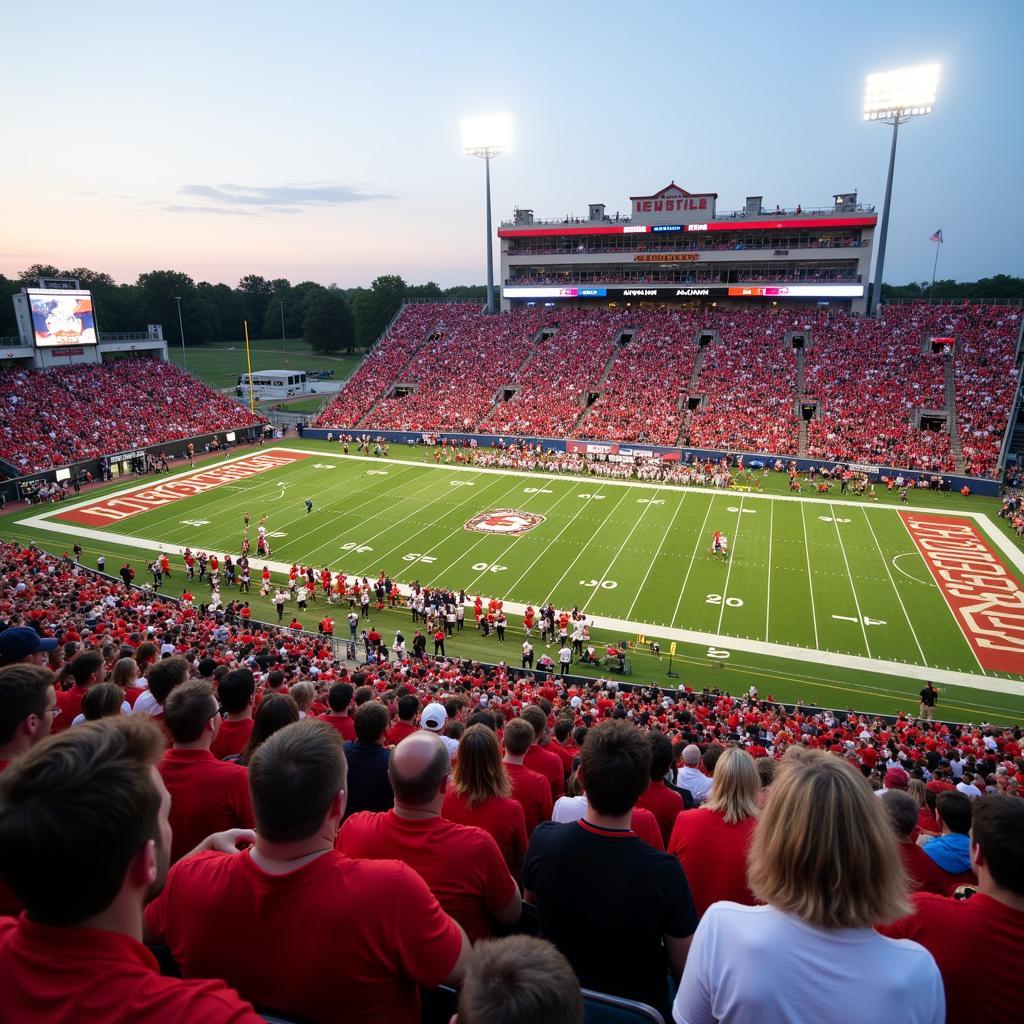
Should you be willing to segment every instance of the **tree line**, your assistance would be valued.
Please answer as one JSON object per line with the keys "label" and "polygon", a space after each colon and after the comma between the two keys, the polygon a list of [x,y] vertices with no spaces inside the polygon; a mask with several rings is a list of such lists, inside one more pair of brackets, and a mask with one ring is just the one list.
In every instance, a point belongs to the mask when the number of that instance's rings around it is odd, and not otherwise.
{"label": "tree line", "polygon": [[144,330],[148,324],[162,324],[165,338],[172,344],[180,342],[177,297],[181,298],[181,315],[187,347],[241,339],[245,320],[252,339],[305,338],[317,352],[349,352],[372,345],[405,300],[466,298],[483,301],[487,292],[484,286],[460,286],[444,289],[433,282],[413,286],[397,275],[379,275],[368,288],[340,288],[306,280],[294,285],[286,279],[267,279],[254,273],[243,276],[236,287],[196,281],[180,271],[158,270],[142,273],[133,284],[119,284],[108,274],[85,268],[65,270],[36,263],[11,280],[0,274],[0,338],[18,334],[11,297],[24,287],[38,286],[39,277],[70,277],[79,279],[83,288],[92,290],[98,326],[103,334]]}
{"label": "tree line", "polygon": [[929,281],[915,282],[904,285],[882,284],[881,299],[882,303],[896,299],[924,299],[941,300],[1024,299],[1024,278],[1001,274],[971,282],[958,282],[954,280],[936,280],[933,289]]}

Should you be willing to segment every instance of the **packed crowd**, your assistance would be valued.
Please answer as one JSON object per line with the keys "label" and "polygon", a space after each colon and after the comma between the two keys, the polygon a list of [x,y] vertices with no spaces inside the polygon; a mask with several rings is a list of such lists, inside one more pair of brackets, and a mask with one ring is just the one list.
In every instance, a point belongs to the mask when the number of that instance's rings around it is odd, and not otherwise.
{"label": "packed crowd", "polygon": [[[1021,729],[936,722],[937,689],[921,689],[921,717],[884,718],[779,705],[767,698],[553,679],[428,656],[362,665],[336,660],[323,638],[291,636],[248,624],[233,627],[30,548],[0,543],[0,916],[0,941],[1,1016],[42,1021],[259,1021],[251,1005],[303,1021],[419,1021],[443,984],[460,987],[457,1011],[461,1024],[582,1022],[581,986],[652,1005],[666,1021],[829,1020],[974,1021],[982,1014],[1012,1020],[1024,939],[1024,762]],[[181,973],[163,977],[144,939]],[[984,984],[965,949],[985,952]]]}
{"label": "packed crowd", "polygon": [[662,237],[644,234],[638,239],[634,236],[601,235],[581,238],[517,238],[509,240],[509,255],[600,253],[613,252],[634,253],[704,251],[734,251],[815,248],[850,248],[864,246],[856,232],[844,234],[837,231],[824,237],[806,232],[790,235],[753,236],[748,234],[716,233],[712,234],[686,233],[678,237]]}
{"label": "packed crowd", "polygon": [[63,366],[45,370],[8,370],[0,373],[0,457],[25,474],[150,445],[225,430],[251,427],[263,421],[243,406],[166,361],[136,358],[89,366]]}
{"label": "packed crowd", "polygon": [[571,286],[582,283],[633,285],[683,284],[741,284],[753,282],[800,282],[859,281],[856,266],[824,266],[817,264],[803,268],[789,264],[766,266],[762,264],[702,264],[688,263],[677,269],[622,270],[617,268],[604,268],[569,266],[544,274],[522,272],[513,268],[506,285],[558,285]]}

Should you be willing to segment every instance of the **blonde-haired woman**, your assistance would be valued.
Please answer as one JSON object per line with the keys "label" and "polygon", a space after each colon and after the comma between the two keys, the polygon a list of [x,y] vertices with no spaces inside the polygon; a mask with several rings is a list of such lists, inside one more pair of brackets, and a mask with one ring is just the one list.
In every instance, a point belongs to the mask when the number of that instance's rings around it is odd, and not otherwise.
{"label": "blonde-haired woman", "polygon": [[716,762],[711,790],[708,798],[700,808],[682,812],[677,817],[667,849],[683,865],[697,914],[702,915],[712,903],[723,900],[752,905],[755,901],[746,881],[747,852],[753,837],[759,808],[760,778],[753,756],[741,748],[729,748],[724,751]]}
{"label": "blonde-haired woman", "polygon": [[758,821],[750,851],[748,878],[752,893],[766,905],[752,907],[724,901],[709,908],[695,933],[673,1009],[676,1024],[739,1024],[772,1021],[827,1021],[831,1024],[866,1024],[888,1019],[903,1024],[942,1024],[945,1008],[941,977],[932,956],[916,942],[885,939],[872,928],[910,912],[906,875],[884,811],[861,775],[840,758],[822,751],[788,751]]}
{"label": "blonde-haired woman", "polygon": [[480,827],[494,838],[512,874],[518,877],[527,847],[524,810],[521,804],[510,797],[511,785],[495,732],[484,724],[476,724],[466,730],[459,742],[452,778],[444,799],[441,816],[453,822]]}
{"label": "blonde-haired woman", "polygon": [[308,681],[302,681],[292,685],[289,691],[299,710],[300,719],[306,717],[310,712],[316,696],[316,689],[313,683]]}

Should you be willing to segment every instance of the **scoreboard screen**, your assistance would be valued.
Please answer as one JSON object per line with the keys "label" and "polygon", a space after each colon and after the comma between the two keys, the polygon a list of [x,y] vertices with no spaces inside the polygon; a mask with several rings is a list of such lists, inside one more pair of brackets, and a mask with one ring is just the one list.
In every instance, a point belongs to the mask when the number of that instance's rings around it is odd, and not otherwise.
{"label": "scoreboard screen", "polygon": [[62,347],[68,345],[96,345],[98,341],[91,293],[87,291],[34,290],[30,289],[28,295],[34,341],[37,347],[43,348]]}

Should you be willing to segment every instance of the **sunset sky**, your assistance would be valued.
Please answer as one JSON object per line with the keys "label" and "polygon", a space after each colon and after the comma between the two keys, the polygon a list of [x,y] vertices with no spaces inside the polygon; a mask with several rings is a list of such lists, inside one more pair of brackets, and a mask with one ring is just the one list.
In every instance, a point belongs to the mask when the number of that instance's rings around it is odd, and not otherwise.
{"label": "sunset sky", "polygon": [[882,204],[890,129],[860,119],[863,79],[870,72],[937,60],[943,66],[935,112],[901,129],[886,275],[894,284],[931,277],[934,230],[944,229],[938,276],[972,279],[997,273],[1024,274],[1021,126],[1024,122],[1024,2],[1003,0],[978,3],[869,1],[852,7],[811,2],[630,4],[612,3],[274,3],[58,3],[8,6],[3,14],[3,189],[0,193],[0,273],[11,276],[34,262],[102,269],[124,282],[150,269],[181,269],[197,279],[234,284],[244,273],[355,286],[385,272],[446,285],[484,281],[484,165],[460,153],[461,116],[503,110],[514,118],[515,145],[493,164],[495,220],[508,218],[517,204],[546,217],[585,213],[587,202],[606,202],[609,212],[628,209],[628,195],[653,193],[672,179],[689,190],[719,192],[719,211],[737,209],[749,193],[784,206],[830,205],[833,192],[857,189],[863,202]]}

